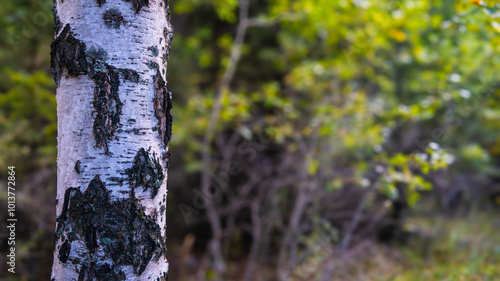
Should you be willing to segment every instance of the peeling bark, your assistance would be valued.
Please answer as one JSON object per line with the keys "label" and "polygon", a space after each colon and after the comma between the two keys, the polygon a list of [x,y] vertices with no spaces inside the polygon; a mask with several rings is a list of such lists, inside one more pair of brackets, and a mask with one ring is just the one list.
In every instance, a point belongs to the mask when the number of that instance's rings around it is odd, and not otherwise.
{"label": "peeling bark", "polygon": [[159,54],[159,50],[170,49],[170,41],[164,39],[164,28],[172,32],[169,20],[168,4],[159,0],[83,0],[69,1],[55,0],[53,9],[55,38],[51,46],[51,68],[57,88],[58,128],[58,186],[56,202],[57,218],[53,268],[51,280],[167,280],[168,264],[166,258],[166,214],[167,170],[170,163],[170,154],[168,143],[171,137],[171,94],[167,91],[165,78],[166,62]]}

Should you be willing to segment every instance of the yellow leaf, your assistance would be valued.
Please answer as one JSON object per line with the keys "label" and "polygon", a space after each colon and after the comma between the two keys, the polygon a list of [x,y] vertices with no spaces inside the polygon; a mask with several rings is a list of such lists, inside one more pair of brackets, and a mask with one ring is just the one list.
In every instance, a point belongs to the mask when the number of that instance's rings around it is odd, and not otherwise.
{"label": "yellow leaf", "polygon": [[308,166],[308,172],[311,176],[312,175],[316,174],[317,171],[319,166],[319,162],[315,159],[311,159]]}
{"label": "yellow leaf", "polygon": [[406,35],[407,34],[402,31],[398,29],[392,29],[389,35],[396,40],[400,42],[401,42],[405,41],[407,37]]}
{"label": "yellow leaf", "polygon": [[469,3],[476,5],[477,5],[481,6],[485,4],[485,2],[481,0],[469,0]]}

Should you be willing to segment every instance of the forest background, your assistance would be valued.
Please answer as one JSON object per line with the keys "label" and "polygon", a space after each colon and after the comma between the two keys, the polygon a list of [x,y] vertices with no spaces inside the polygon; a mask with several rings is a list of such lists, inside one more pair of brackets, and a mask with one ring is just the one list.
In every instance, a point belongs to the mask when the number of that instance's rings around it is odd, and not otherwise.
{"label": "forest background", "polygon": [[[193,278],[239,280],[295,280],[497,280],[500,276],[500,116],[500,5],[494,1],[338,0],[177,0],[170,3],[175,31],[167,73],[169,90],[173,92],[173,138],[170,144],[173,161],[168,173],[168,251],[172,281]],[[18,273],[8,275],[5,262],[0,264],[0,280],[49,280],[55,224],[56,160],[57,122],[54,84],[50,70],[50,46],[53,36],[52,1],[12,0],[0,2],[0,185],[6,186],[9,166],[17,166]],[[6,221],[7,193],[0,192],[0,221]],[[6,233],[2,229],[2,257],[7,254]],[[221,253],[207,248],[211,238]]]}

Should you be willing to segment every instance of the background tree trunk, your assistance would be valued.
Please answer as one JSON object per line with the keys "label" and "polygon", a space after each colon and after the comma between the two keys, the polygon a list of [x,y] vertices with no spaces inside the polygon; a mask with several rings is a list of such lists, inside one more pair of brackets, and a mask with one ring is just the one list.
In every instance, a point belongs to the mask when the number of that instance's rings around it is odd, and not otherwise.
{"label": "background tree trunk", "polygon": [[158,0],[54,0],[55,38],[51,46],[52,70],[57,89],[58,135],[57,222],[52,280],[166,280],[168,268],[166,257],[166,217],[167,169],[170,161],[168,145],[171,135],[171,97],[166,87],[165,74],[173,29],[169,21],[168,1]]}

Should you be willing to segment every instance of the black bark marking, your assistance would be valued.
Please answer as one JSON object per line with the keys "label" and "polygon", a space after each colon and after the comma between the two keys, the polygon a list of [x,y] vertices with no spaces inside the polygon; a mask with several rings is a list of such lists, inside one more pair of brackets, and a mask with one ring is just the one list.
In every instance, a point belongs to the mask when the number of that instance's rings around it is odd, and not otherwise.
{"label": "black bark marking", "polygon": [[132,0],[132,4],[134,9],[137,15],[137,13],[139,13],[143,6],[149,6],[149,0]]}
{"label": "black bark marking", "polygon": [[119,98],[118,88],[120,84],[119,77],[119,73],[118,69],[106,63],[108,57],[106,52],[100,47],[97,51],[93,46],[86,51],[86,58],[90,74],[90,78],[95,82],[93,106],[94,108],[93,115],[94,119],[93,130],[96,146],[105,148],[105,152],[109,154],[108,142],[114,138],[114,133],[118,127],[120,120],[122,105],[123,105]]}
{"label": "black bark marking", "polygon": [[106,72],[97,71],[91,77],[95,82],[93,106],[94,108],[93,116],[94,116],[93,132],[97,148],[98,147],[104,147],[106,154],[110,154],[108,146],[108,142],[114,138],[114,133],[118,127],[122,109],[122,103],[119,98],[118,88],[120,83],[119,80],[118,70],[114,67],[106,65]]}
{"label": "black bark marking", "polygon": [[106,10],[103,14],[103,19],[105,24],[108,28],[112,28],[117,29],[119,28],[121,24],[125,24],[126,22],[124,18],[118,9],[113,8]]}
{"label": "black bark marking", "polygon": [[[122,266],[131,265],[138,276],[142,274],[150,260],[157,260],[166,253],[165,239],[162,235],[160,226],[151,217],[146,214],[143,206],[139,205],[134,197],[112,201],[104,184],[96,175],[83,194],[78,188],[70,188],[66,190],[62,213],[57,219],[56,239],[66,240],[70,242],[74,240],[83,240],[87,250],[85,254],[78,256],[81,266],[78,280],[124,280],[124,273],[120,270]],[[104,252],[104,258],[93,254],[98,250]],[[112,266],[106,263],[106,259],[111,259],[113,262]]]}
{"label": "black bark marking", "polygon": [[132,133],[136,135],[144,135],[147,133],[144,131],[141,132],[141,129],[137,128],[133,128],[131,129],[122,131],[128,133]]}
{"label": "black bark marking", "polygon": [[88,74],[95,84],[94,91],[94,99],[93,103],[94,109],[93,115],[94,119],[93,130],[96,147],[100,148],[104,147],[106,154],[110,153],[108,147],[108,142],[114,138],[114,134],[119,125],[122,106],[123,105],[119,98],[118,90],[120,85],[119,74],[121,73],[124,80],[135,82],[139,82],[139,75],[136,71],[128,69],[118,69],[106,63],[108,57],[106,52],[101,48],[97,49],[93,47],[86,49],[86,45],[75,37],[69,25],[66,25],[61,33],[51,44],[51,70],[58,87],[64,68],[69,76],[76,77],[80,75]]}
{"label": "black bark marking", "polygon": [[115,281],[126,280],[126,277],[123,271],[118,268],[114,266],[110,266],[110,265],[106,263],[100,264],[91,263],[91,266],[87,266],[83,265],[80,269],[79,275],[78,277],[78,281],[91,281],[98,280]]}
{"label": "black bark marking", "polygon": [[91,74],[93,74],[97,72],[104,72],[106,71],[108,55],[107,54],[103,48],[96,49],[94,46],[91,47],[85,51],[87,64],[89,68]]}
{"label": "black bark marking", "polygon": [[66,239],[64,243],[61,246],[59,250],[58,257],[61,263],[66,263],[68,259],[71,249],[71,243]]}
{"label": "black bark marking", "polygon": [[59,84],[63,69],[66,69],[69,76],[77,77],[78,76],[87,73],[87,63],[85,53],[86,44],[82,42],[74,37],[74,34],[71,30],[69,25],[66,25],[60,35],[51,43],[51,69],[56,85],[59,86]]}
{"label": "black bark marking", "polygon": [[80,174],[81,172],[81,161],[79,160],[78,159],[75,163],[74,169],[76,173]]}
{"label": "black bark marking", "polygon": [[157,47],[153,45],[153,46],[148,47],[148,48],[152,53],[154,57],[157,57],[159,53],[158,47]]}
{"label": "black bark marking", "polygon": [[169,31],[167,27],[165,27],[163,31],[163,34],[165,38],[165,42],[166,48],[162,57],[162,60],[165,65],[166,63],[169,58],[169,53],[171,49],[171,45],[173,38],[173,33]]}
{"label": "black bark marking", "polygon": [[107,0],[96,0],[96,2],[100,8],[106,1]]}
{"label": "black bark marking", "polygon": [[54,0],[53,3],[52,9],[54,16],[54,34],[58,34],[62,27],[62,24],[59,17],[57,12],[57,8],[56,1]]}
{"label": "black bark marking", "polygon": [[165,4],[166,16],[169,23],[170,23],[171,18],[170,5],[170,1],[168,0],[164,0]]}
{"label": "black bark marking", "polygon": [[154,69],[158,69],[159,67],[158,63],[151,61],[149,61],[145,64],[149,67],[147,68]]}
{"label": "black bark marking", "polygon": [[165,152],[165,149],[162,153],[162,158],[164,161],[165,165],[165,169],[168,169],[171,164],[171,155],[170,150],[166,150]]}
{"label": "black bark marking", "polygon": [[116,177],[110,177],[108,178],[107,179],[107,180],[119,183],[121,187],[122,184],[123,186],[123,181],[125,180],[124,178]]}
{"label": "black bark marking", "polygon": [[137,71],[129,69],[119,69],[120,72],[124,80],[127,80],[136,83],[138,83],[140,79],[140,77]]}
{"label": "black bark marking", "polygon": [[159,71],[157,69],[157,73],[153,77],[154,88],[155,90],[153,101],[154,103],[154,109],[155,115],[158,120],[158,126],[157,130],[159,131],[160,137],[166,147],[171,139],[172,135],[172,123],[173,119],[171,113],[172,106],[171,97],[171,92],[168,92],[165,81],[163,79]]}
{"label": "black bark marking", "polygon": [[157,277],[156,281],[168,281],[168,276],[167,272],[163,272],[163,274],[159,277]]}
{"label": "black bark marking", "polygon": [[132,168],[125,170],[128,176],[128,180],[132,190],[142,185],[144,191],[149,189],[151,193],[151,198],[154,198],[158,193],[158,191],[162,184],[165,177],[163,173],[163,169],[157,158],[153,152],[151,158],[149,153],[142,147],[137,153],[134,159]]}

